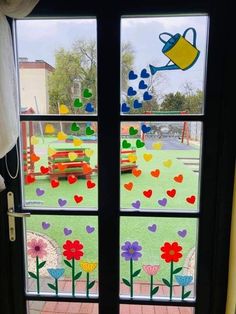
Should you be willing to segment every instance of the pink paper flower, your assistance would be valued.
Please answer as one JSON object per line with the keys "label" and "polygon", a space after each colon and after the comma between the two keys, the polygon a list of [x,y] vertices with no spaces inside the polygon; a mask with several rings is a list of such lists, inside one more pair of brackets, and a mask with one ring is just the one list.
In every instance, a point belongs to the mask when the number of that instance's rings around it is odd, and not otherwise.
{"label": "pink paper flower", "polygon": [[29,242],[27,244],[28,248],[27,253],[33,258],[37,257],[41,259],[48,254],[47,253],[45,250],[46,246],[47,248],[47,243],[46,243],[41,239],[38,240],[34,238]]}
{"label": "pink paper flower", "polygon": [[143,265],[142,267],[143,269],[148,275],[153,276],[157,274],[157,273],[160,269],[160,265]]}

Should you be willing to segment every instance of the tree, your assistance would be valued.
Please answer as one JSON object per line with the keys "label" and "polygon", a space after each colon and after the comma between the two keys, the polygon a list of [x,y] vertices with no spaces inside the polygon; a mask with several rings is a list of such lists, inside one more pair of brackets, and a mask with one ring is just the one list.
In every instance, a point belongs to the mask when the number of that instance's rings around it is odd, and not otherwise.
{"label": "tree", "polygon": [[172,93],[166,94],[163,101],[161,105],[161,111],[182,111],[185,106],[186,98],[187,97],[179,92],[174,93],[176,94]]}
{"label": "tree", "polygon": [[[96,82],[97,68],[97,58],[96,41],[84,41],[78,40],[74,42],[71,50],[66,50],[62,48],[56,51],[55,56],[55,71],[49,76],[49,89],[50,113],[58,113],[58,103],[67,105],[71,113],[85,113],[84,106],[78,107],[73,107],[75,90],[74,85],[76,83],[80,84],[82,102],[88,101],[92,103],[95,109],[97,105],[96,89],[97,90]],[[133,51],[130,43],[126,43],[122,45],[122,88],[127,87],[128,73],[128,69],[132,68],[134,57]],[[83,90],[89,88],[92,92],[92,96],[89,100],[83,99]]]}

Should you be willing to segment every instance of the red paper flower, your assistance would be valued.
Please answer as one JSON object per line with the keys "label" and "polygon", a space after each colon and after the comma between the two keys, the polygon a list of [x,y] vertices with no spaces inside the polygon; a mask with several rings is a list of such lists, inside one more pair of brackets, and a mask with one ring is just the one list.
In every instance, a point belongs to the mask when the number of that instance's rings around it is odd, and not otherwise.
{"label": "red paper flower", "polygon": [[83,248],[83,244],[79,242],[81,241],[76,240],[73,242],[69,240],[67,240],[63,247],[66,250],[63,253],[64,256],[66,256],[66,259],[69,260],[75,259],[76,260],[80,260],[80,259],[84,254],[82,250]]}
{"label": "red paper flower", "polygon": [[170,243],[165,241],[164,246],[161,247],[161,251],[164,252],[161,256],[162,260],[163,259],[168,263],[173,261],[174,262],[178,262],[182,255],[180,252],[182,249],[182,247],[176,242]]}

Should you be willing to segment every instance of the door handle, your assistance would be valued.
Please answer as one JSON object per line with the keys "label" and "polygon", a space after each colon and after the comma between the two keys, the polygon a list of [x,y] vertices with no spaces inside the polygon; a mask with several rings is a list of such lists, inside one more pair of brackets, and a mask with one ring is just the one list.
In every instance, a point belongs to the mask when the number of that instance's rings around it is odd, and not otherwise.
{"label": "door handle", "polygon": [[8,192],[7,195],[8,209],[7,213],[8,217],[9,237],[10,241],[14,242],[16,239],[15,220],[15,218],[21,218],[30,217],[31,214],[29,213],[19,213],[15,212],[14,205],[14,196],[13,192]]}

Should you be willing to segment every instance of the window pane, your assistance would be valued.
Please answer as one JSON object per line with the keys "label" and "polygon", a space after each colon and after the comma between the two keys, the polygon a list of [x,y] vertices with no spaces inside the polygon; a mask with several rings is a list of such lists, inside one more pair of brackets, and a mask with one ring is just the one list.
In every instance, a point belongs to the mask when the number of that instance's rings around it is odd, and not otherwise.
{"label": "window pane", "polygon": [[86,303],[64,302],[58,302],[38,301],[28,301],[27,303],[28,309],[27,313],[30,314],[59,314],[57,313],[64,314],[97,314],[99,313],[98,308],[98,304],[94,303]]}
{"label": "window pane", "polygon": [[122,74],[121,89],[121,112],[124,114],[174,114],[179,115],[183,113],[192,114],[200,114],[203,112],[204,98],[205,66],[207,54],[206,49],[207,45],[208,17],[203,15],[193,16],[173,16],[130,18],[123,18],[121,24],[121,37],[122,49],[121,70]]}
{"label": "window pane", "polygon": [[121,278],[120,295],[128,297],[145,297],[148,299],[163,299],[178,300],[195,299],[196,267],[197,231],[198,219],[186,218],[154,218],[121,217],[121,232],[120,243],[121,247],[120,268]]}
{"label": "window pane", "polygon": [[140,305],[130,305],[122,304],[120,307],[120,314],[168,314],[194,314],[194,308],[190,307],[184,307],[164,306],[160,306]]}
{"label": "window pane", "polygon": [[97,127],[96,122],[57,122],[25,121],[21,123],[22,158],[24,179],[23,177],[23,206],[41,208],[45,207],[60,208],[97,208]]}
{"label": "window pane", "polygon": [[53,20],[41,19],[39,20],[17,20],[17,27],[18,50],[19,62],[20,96],[21,113],[26,114],[85,114],[90,115],[96,113],[97,109],[96,84],[97,86],[97,67],[96,26],[96,19],[59,19]]}
{"label": "window pane", "polygon": [[121,208],[133,210],[178,210],[195,211],[198,209],[199,189],[200,154],[201,140],[201,122],[122,122],[121,127],[121,185],[120,189],[121,193]]}
{"label": "window pane", "polygon": [[98,291],[98,223],[96,217],[74,216],[51,216],[42,215],[38,216],[32,216],[26,219],[25,227],[26,233],[26,241],[25,245],[26,255],[26,272],[27,276],[26,280],[27,292],[32,292],[37,294],[44,293],[55,295],[82,295],[87,297],[97,295]]}

